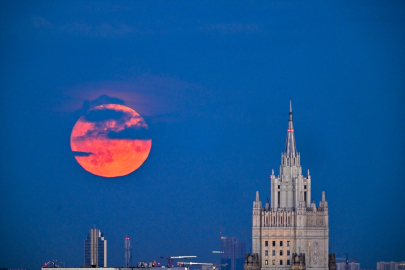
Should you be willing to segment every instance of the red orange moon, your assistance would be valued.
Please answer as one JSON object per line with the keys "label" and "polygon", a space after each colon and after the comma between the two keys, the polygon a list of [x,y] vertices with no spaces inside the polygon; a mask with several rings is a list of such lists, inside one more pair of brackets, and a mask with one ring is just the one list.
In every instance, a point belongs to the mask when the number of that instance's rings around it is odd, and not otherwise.
{"label": "red orange moon", "polygon": [[107,104],[98,106],[90,110],[77,121],[72,131],[70,140],[71,148],[74,153],[81,153],[75,155],[77,162],[87,171],[98,176],[109,177],[115,177],[127,175],[139,168],[147,158],[150,152],[152,140],[147,136],[148,132],[148,127],[143,118],[133,110],[123,105],[111,104]]}

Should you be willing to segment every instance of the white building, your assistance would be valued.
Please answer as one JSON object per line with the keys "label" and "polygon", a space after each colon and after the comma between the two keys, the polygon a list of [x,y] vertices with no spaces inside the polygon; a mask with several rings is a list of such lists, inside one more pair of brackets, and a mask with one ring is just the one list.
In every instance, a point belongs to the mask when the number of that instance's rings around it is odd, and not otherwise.
{"label": "white building", "polygon": [[84,242],[84,265],[88,267],[107,267],[107,240],[105,240],[102,233],[97,229],[91,229],[87,238]]}
{"label": "white building", "polygon": [[392,262],[394,261],[389,262],[385,262],[381,261],[383,262],[377,262],[377,270],[405,270],[405,261],[397,262]]}
{"label": "white building", "polygon": [[[323,193],[318,208],[313,200],[311,204],[311,190],[312,180],[308,170],[307,176],[303,176],[300,160],[300,155],[297,151],[293,123],[293,116],[290,101],[290,109],[285,150],[281,158],[280,175],[276,176],[273,170],[270,176],[270,198],[263,207],[259,197],[259,192],[256,192],[256,199],[253,204],[252,252],[258,254],[258,269],[263,270],[281,270],[290,269],[293,263],[292,254],[296,253],[304,258],[306,269],[323,270],[328,270],[328,253],[329,239],[328,204]],[[293,262],[299,262],[298,256]]]}
{"label": "white building", "polygon": [[[360,270],[360,263],[359,263],[352,262],[348,263],[348,268],[347,270]],[[341,263],[336,263],[336,270],[346,270],[346,264],[345,262],[339,262]]]}
{"label": "white building", "polygon": [[[132,267],[106,267],[102,269],[105,270],[132,270],[136,269],[143,270],[191,270],[187,267],[175,267],[171,268],[159,267],[148,267],[144,268]],[[58,270],[93,270],[96,268],[92,267],[59,267]],[[49,270],[49,267],[42,267],[41,270]]]}

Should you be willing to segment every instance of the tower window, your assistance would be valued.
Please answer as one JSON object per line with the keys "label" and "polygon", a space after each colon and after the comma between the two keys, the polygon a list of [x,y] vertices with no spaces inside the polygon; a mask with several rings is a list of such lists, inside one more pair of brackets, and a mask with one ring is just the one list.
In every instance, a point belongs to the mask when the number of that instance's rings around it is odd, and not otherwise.
{"label": "tower window", "polygon": [[307,192],[304,192],[304,200],[306,204],[307,198],[306,199],[307,195],[306,197]]}
{"label": "tower window", "polygon": [[304,189],[308,188],[306,187],[308,186],[304,185]]}
{"label": "tower window", "polygon": [[280,265],[283,265],[283,260],[280,260]]}
{"label": "tower window", "polygon": [[281,249],[280,251],[280,256],[284,255],[283,254],[283,251]]}
{"label": "tower window", "polygon": [[268,265],[268,260],[265,260],[265,265]]}
{"label": "tower window", "polygon": [[272,246],[275,246],[275,241],[272,241]]}
{"label": "tower window", "polygon": [[275,250],[273,250],[272,253],[273,256],[275,256]]}
{"label": "tower window", "polygon": [[265,246],[268,246],[268,241],[265,241]]}
{"label": "tower window", "polygon": [[[287,247],[290,247],[290,241],[287,241]],[[289,254],[288,253],[288,255],[289,255]]]}
{"label": "tower window", "polygon": [[290,260],[287,260],[287,265],[290,265]]}
{"label": "tower window", "polygon": [[268,256],[268,250],[265,250],[265,256]]}
{"label": "tower window", "polygon": [[287,250],[287,254],[289,257],[290,253],[290,250]]}
{"label": "tower window", "polygon": [[278,207],[280,207],[280,191],[278,191]]}
{"label": "tower window", "polygon": [[280,246],[283,246],[283,241],[280,241]]}
{"label": "tower window", "polygon": [[278,189],[280,189],[280,185],[278,185]]}

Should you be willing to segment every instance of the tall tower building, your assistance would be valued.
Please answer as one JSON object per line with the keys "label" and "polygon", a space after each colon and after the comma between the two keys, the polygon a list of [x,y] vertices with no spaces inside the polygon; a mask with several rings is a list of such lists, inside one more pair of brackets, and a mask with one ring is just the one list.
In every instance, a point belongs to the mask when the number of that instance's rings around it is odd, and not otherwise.
{"label": "tall tower building", "polygon": [[97,229],[91,229],[87,238],[84,242],[84,263],[86,266],[97,267],[107,267],[107,240],[105,240],[102,233]]}
{"label": "tall tower building", "polygon": [[293,122],[293,114],[290,100],[290,107],[286,143],[284,152],[281,157],[280,175],[276,176],[273,169],[270,178],[270,198],[263,207],[259,197],[259,192],[256,192],[256,199],[253,204],[252,250],[253,256],[245,259],[245,268],[267,270],[303,269],[324,270],[328,269],[328,248],[329,244],[328,205],[325,199],[325,192],[322,192],[322,199],[317,207],[311,197],[312,180],[309,169],[305,177],[302,172],[300,154],[297,150]]}
{"label": "tall tower building", "polygon": [[225,266],[221,266],[221,270],[243,270],[244,266],[245,246],[245,242],[237,242],[237,237],[221,237],[220,247],[221,255],[221,264],[228,264]]}
{"label": "tall tower building", "polygon": [[[125,263],[126,267],[129,267],[130,265],[131,251],[130,244],[130,240],[127,236],[125,239]],[[131,266],[132,268],[132,265]]]}

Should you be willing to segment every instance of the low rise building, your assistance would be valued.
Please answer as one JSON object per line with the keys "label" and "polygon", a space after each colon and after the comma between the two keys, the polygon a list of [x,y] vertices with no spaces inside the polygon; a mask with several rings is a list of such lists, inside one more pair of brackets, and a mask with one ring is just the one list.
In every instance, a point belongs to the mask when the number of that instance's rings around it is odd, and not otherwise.
{"label": "low rise building", "polygon": [[377,262],[377,270],[405,270],[405,261],[398,262],[390,261],[392,262],[388,262],[380,261],[382,262]]}
{"label": "low rise building", "polygon": [[340,263],[336,263],[336,270],[356,270],[360,270],[360,263],[351,262],[347,264],[348,268],[349,269],[346,269],[346,262],[338,262]]}

